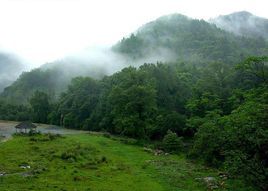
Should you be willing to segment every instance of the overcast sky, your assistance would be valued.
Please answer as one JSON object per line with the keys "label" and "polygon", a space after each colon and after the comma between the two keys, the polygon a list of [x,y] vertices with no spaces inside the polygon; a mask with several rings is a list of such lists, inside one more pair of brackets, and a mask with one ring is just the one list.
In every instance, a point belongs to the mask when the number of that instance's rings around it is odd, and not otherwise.
{"label": "overcast sky", "polygon": [[111,45],[130,33],[134,31],[143,24],[165,14],[178,13],[184,14],[190,17],[207,20],[216,16],[244,10],[248,11],[259,16],[268,18],[268,4],[267,0],[132,0],[134,1],[126,0],[0,0],[0,49],[14,52],[25,59],[37,65],[63,57],[68,54],[90,46],[103,45]]}

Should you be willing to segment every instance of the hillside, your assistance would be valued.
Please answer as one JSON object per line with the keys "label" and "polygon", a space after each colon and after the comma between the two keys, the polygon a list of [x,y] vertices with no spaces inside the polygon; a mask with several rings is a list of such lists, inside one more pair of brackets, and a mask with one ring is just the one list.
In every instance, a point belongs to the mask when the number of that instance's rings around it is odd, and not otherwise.
{"label": "hillside", "polygon": [[237,35],[255,38],[262,38],[268,40],[268,19],[259,17],[245,11],[241,11],[243,12],[237,12],[227,15],[223,15],[216,18],[215,19],[211,19],[210,22],[216,24],[216,26],[222,29],[233,33]]}
{"label": "hillside", "polygon": [[179,14],[174,14],[172,15],[164,16],[141,27],[136,33],[131,35],[130,37],[124,38],[113,48],[115,50],[137,60],[144,60],[150,62],[154,62],[158,60],[165,61],[169,60],[170,61],[178,60],[183,61],[189,61],[197,63],[201,62],[222,61],[226,63],[235,63],[250,55],[258,55],[267,54],[268,44],[259,39],[238,37],[232,34],[218,28],[214,25],[202,20],[195,20]]}
{"label": "hillside", "polygon": [[[4,143],[0,143],[0,174],[5,174],[0,176],[0,189],[4,191],[21,190],[58,190],[84,190],[97,191],[101,190],[120,191],[130,190],[135,191],[173,191],[177,190],[186,191],[190,190],[203,191],[215,186],[220,190],[226,190],[251,191],[251,188],[246,188],[242,181],[222,177],[217,170],[193,163],[188,160],[182,155],[178,156],[174,155],[156,155],[148,149],[145,151],[143,147],[132,145],[136,141],[112,137],[111,139],[96,135],[82,134],[59,136],[54,135],[16,136],[11,140]],[[122,142],[128,142],[131,144],[125,144]]]}

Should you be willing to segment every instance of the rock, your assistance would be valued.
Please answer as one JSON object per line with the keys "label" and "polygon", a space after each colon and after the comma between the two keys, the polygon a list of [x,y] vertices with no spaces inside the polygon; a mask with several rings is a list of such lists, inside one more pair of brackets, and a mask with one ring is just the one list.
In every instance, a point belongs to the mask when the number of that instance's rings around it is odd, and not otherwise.
{"label": "rock", "polygon": [[3,176],[7,173],[4,172],[0,172],[0,176]]}
{"label": "rock", "polygon": [[227,180],[228,179],[228,175],[225,173],[220,172],[219,175],[219,177],[223,179],[223,180]]}
{"label": "rock", "polygon": [[214,177],[207,177],[203,178],[203,179],[207,186],[209,190],[219,189],[217,188],[219,188],[219,184],[216,178]]}
{"label": "rock", "polygon": [[158,150],[155,150],[154,154],[155,156],[160,155],[162,155],[164,152],[162,150],[156,149]]}
{"label": "rock", "polygon": [[205,177],[204,180],[205,182],[209,182],[208,183],[216,180],[214,177]]}
{"label": "rock", "polygon": [[29,169],[32,168],[28,165],[21,165],[20,168],[25,169]]}

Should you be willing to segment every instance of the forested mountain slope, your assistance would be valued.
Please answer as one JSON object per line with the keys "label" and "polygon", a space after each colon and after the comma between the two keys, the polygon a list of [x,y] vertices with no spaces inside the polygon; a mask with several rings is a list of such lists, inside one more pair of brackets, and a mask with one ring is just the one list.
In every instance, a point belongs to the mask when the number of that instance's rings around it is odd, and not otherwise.
{"label": "forested mountain slope", "polygon": [[81,65],[81,62],[77,63],[68,62],[64,61],[58,61],[54,63],[50,63],[45,65],[40,68],[35,69],[29,72],[25,72],[21,74],[17,80],[9,87],[5,88],[1,96],[9,102],[16,103],[27,103],[35,91],[39,91],[46,92],[50,96],[52,100],[56,100],[61,92],[65,91],[72,78],[80,76],[91,76],[98,79],[98,78],[103,77],[105,73],[104,68],[97,68],[91,69],[90,66],[85,65]]}
{"label": "forested mountain slope", "polygon": [[16,81],[10,86],[6,88],[0,96],[9,102],[16,103],[27,103],[29,98],[33,95],[33,93],[37,90],[45,92],[54,100],[56,100],[61,92],[65,91],[72,78],[80,76],[89,76],[96,79],[100,79],[106,75],[112,74],[112,73],[121,69],[124,67],[124,61],[120,55],[113,53],[109,50],[99,49],[101,50],[87,51],[83,52],[81,56],[72,57],[68,57],[64,59],[42,65],[40,68],[34,69],[31,71],[22,73]]}
{"label": "forested mountain slope", "polygon": [[143,26],[134,34],[127,38],[124,38],[113,48],[117,51],[130,57],[138,60],[144,58],[151,62],[150,58],[155,58],[155,60],[176,60],[197,62],[220,61],[227,63],[233,63],[241,61],[241,59],[251,55],[258,55],[267,54],[268,46],[263,40],[245,37],[240,37],[220,29],[214,25],[202,20],[197,20],[189,18],[183,15],[174,14],[172,15],[164,16]]}

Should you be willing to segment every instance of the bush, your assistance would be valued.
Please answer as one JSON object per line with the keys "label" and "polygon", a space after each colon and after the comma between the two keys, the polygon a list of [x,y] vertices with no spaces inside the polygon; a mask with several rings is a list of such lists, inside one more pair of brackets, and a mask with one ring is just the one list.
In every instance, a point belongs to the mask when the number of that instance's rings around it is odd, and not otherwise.
{"label": "bush", "polygon": [[183,147],[182,137],[178,137],[177,134],[169,130],[168,130],[166,135],[164,137],[162,143],[163,149],[168,152],[176,152],[180,151]]}
{"label": "bush", "polygon": [[225,137],[224,131],[220,128],[218,127],[219,125],[215,117],[213,121],[208,119],[198,130],[198,131],[195,135],[194,145],[193,146],[190,152],[190,157],[195,159],[199,158],[200,159],[207,164],[215,167],[219,167],[222,163],[224,160],[224,154],[223,156],[224,150],[223,146],[225,142],[224,136]]}

